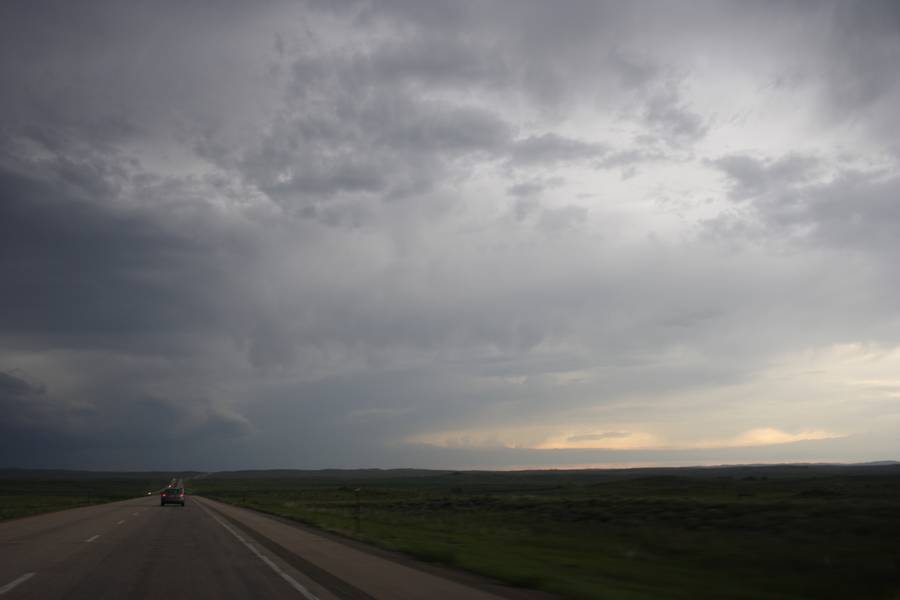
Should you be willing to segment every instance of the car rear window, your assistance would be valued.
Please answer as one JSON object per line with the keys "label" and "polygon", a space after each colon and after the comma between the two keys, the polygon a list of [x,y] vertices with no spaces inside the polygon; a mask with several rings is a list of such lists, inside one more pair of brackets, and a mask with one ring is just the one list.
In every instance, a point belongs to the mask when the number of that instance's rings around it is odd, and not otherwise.
{"label": "car rear window", "polygon": [[171,488],[166,490],[166,494],[169,495],[177,495],[182,491],[178,488]]}

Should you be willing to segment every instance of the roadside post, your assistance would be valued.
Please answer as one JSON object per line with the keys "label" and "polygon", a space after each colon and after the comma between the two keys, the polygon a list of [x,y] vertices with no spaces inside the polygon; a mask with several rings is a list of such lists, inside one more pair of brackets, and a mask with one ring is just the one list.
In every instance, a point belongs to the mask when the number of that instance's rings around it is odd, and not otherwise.
{"label": "roadside post", "polygon": [[360,497],[361,488],[354,488],[355,498],[355,531],[356,535],[360,535],[360,514],[361,510]]}

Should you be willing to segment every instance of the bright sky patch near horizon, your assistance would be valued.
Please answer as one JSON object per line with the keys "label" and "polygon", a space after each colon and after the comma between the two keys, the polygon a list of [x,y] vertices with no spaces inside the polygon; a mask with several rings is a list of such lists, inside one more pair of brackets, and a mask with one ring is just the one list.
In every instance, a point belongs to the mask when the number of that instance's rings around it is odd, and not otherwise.
{"label": "bright sky patch near horizon", "polygon": [[230,3],[6,2],[0,6],[0,405],[0,466],[130,469],[384,467],[489,468],[710,464],[748,462],[887,460],[900,456],[900,195],[900,9],[895,2],[455,2],[313,1]]}

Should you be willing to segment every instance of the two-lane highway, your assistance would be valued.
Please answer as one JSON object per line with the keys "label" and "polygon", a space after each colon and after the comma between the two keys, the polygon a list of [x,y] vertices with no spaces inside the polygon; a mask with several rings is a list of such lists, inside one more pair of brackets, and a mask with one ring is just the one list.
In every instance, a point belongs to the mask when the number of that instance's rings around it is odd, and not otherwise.
{"label": "two-lane highway", "polygon": [[417,568],[413,561],[401,560],[257,513],[188,495],[185,506],[169,505],[161,508],[158,494],[143,498],[47,514],[0,523],[0,600],[16,598],[93,600],[131,598],[185,597],[194,600],[210,598],[264,598],[301,600],[413,600],[418,599],[491,600],[540,596],[462,577],[445,576],[431,568]]}
{"label": "two-lane highway", "polygon": [[[0,597],[46,599],[54,598],[89,599],[155,598],[177,596],[192,598],[303,598],[296,588],[190,498],[184,508],[176,505],[160,507],[158,494],[144,498],[26,518],[0,524]],[[328,599],[336,597],[274,557],[265,556],[277,568],[303,586],[309,597]]]}

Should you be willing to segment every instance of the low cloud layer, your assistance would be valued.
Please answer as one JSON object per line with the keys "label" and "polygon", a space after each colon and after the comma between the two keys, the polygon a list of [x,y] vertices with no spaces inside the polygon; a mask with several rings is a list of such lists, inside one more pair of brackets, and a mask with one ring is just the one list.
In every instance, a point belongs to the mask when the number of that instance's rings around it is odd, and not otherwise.
{"label": "low cloud layer", "polygon": [[699,2],[688,10],[662,2],[358,2],[269,3],[251,10],[238,5],[9,2],[0,7],[0,334],[0,466],[123,468],[384,467],[511,467],[888,459],[900,454],[900,284],[894,263],[900,252],[900,148],[896,144],[900,13],[892,2],[768,4]]}

